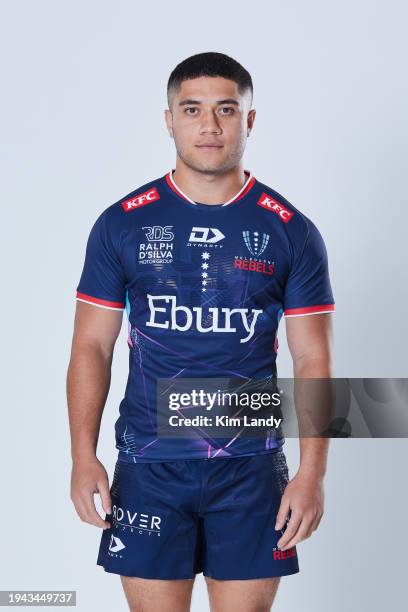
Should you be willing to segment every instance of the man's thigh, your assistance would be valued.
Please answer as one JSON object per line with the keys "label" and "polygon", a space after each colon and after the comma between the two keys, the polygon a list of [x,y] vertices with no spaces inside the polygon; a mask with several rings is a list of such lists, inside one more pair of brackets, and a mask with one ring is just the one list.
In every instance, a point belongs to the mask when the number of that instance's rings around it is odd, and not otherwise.
{"label": "man's thigh", "polygon": [[207,586],[208,590],[211,612],[253,612],[270,612],[280,581],[280,577],[262,579],[244,580],[217,580],[212,578],[206,577]]}
{"label": "man's thigh", "polygon": [[278,542],[285,530],[275,530],[276,517],[280,506],[282,495],[288,479],[288,471],[285,457],[281,452],[262,454],[254,456],[216,460],[207,466],[205,475],[207,484],[203,505],[203,528],[204,534],[203,573],[206,577],[221,581],[257,581],[298,573],[299,569],[296,547],[283,551],[278,549]]}
{"label": "man's thigh", "polygon": [[195,579],[166,580],[146,579],[134,577],[120,576],[130,612],[187,612],[190,610],[192,590]]}

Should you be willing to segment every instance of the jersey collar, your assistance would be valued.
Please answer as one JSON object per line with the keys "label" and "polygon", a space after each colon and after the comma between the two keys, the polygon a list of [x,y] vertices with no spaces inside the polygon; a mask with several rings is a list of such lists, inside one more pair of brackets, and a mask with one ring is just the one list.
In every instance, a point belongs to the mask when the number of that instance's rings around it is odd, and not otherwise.
{"label": "jersey collar", "polygon": [[[244,184],[238,192],[231,198],[226,202],[219,205],[215,205],[215,207],[224,207],[229,205],[244,197],[252,188],[256,182],[255,178],[250,171],[244,170],[245,174],[247,178]],[[171,169],[165,176],[165,179],[170,188],[179,196],[190,203],[199,206],[199,203],[194,201],[182,191],[176,184],[174,180],[173,175],[175,169]],[[204,205],[210,207],[208,208],[213,208],[214,205]]]}

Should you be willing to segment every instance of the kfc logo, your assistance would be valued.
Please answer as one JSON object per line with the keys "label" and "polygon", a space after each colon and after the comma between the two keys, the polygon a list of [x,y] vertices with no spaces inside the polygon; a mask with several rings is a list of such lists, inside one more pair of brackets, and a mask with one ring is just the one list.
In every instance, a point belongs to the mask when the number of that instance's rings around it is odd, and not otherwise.
{"label": "kfc logo", "polygon": [[288,223],[294,214],[294,213],[290,211],[286,208],[283,205],[273,198],[264,193],[263,193],[257,203],[259,205],[267,209],[276,213],[280,218],[283,222]]}
{"label": "kfc logo", "polygon": [[154,187],[149,190],[138,195],[128,199],[121,204],[125,212],[128,212],[132,210],[153,202],[160,199],[157,189]]}

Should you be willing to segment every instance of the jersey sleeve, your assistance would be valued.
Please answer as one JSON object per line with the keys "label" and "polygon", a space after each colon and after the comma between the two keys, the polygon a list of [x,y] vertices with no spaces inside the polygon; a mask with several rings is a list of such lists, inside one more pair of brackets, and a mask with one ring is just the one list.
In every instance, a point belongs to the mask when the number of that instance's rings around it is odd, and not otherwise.
{"label": "jersey sleeve", "polygon": [[284,316],[298,316],[314,314],[334,312],[335,306],[329,275],[327,251],[322,237],[316,226],[308,219],[309,231],[301,252],[295,260],[287,281],[284,294]]}
{"label": "jersey sleeve", "polygon": [[87,302],[100,307],[117,310],[124,309],[126,304],[126,281],[125,274],[107,227],[106,210],[98,218],[92,227],[87,241],[85,259],[82,272],[76,292],[76,300]]}

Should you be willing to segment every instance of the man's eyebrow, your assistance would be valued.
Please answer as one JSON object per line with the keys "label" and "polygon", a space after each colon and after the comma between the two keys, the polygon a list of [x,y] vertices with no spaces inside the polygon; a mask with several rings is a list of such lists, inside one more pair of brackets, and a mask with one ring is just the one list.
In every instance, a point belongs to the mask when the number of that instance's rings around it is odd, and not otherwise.
{"label": "man's eyebrow", "polygon": [[[186,100],[182,100],[179,102],[179,106],[188,105],[200,105],[202,101],[191,99],[184,99]],[[237,106],[239,106],[239,102],[236,100],[232,98],[228,98],[226,99],[220,100],[215,103],[219,105],[226,104],[233,104]]]}

